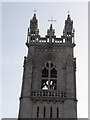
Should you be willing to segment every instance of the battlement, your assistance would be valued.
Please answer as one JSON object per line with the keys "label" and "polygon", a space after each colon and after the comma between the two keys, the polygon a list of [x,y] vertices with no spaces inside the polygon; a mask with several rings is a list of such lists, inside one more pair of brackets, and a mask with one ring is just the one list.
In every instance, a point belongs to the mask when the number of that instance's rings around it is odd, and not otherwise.
{"label": "battlement", "polygon": [[31,40],[29,37],[26,43],[26,46],[29,47],[31,45],[33,45],[38,44],[36,45],[45,44],[54,44],[65,45],[69,44],[70,46],[71,44],[75,45],[74,39],[71,39],[73,40],[66,42],[68,41],[66,41],[64,36],[60,37],[62,38],[57,38],[55,37],[50,40],[50,38],[46,37],[42,37],[34,39]]}

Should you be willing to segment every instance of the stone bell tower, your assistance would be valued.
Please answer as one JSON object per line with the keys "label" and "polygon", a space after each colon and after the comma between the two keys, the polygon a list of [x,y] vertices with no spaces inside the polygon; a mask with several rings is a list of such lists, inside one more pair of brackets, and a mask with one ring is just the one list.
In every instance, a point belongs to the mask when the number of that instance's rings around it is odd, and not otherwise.
{"label": "stone bell tower", "polygon": [[21,94],[20,101],[19,118],[70,118],[77,118],[77,109],[76,88],[76,59],[74,56],[74,49],[75,45],[74,36],[73,22],[69,14],[68,13],[67,18],[65,21],[65,26],[63,31],[63,35],[60,38],[55,36],[55,30],[51,24],[49,29],[47,31],[47,35],[44,37],[39,36],[38,21],[35,13],[33,17],[30,21],[30,27],[28,28],[28,32],[26,45],[28,48],[28,53],[26,57],[24,57],[24,65],[22,89]]}

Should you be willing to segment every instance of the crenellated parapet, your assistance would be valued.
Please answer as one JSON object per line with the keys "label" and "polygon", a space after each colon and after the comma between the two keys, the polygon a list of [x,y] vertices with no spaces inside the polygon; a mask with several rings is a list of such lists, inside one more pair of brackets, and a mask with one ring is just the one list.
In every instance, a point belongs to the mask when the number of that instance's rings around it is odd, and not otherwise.
{"label": "crenellated parapet", "polygon": [[49,29],[47,31],[47,35],[45,37],[41,37],[39,34],[38,23],[38,21],[36,17],[36,15],[35,13],[33,17],[30,21],[30,27],[28,29],[27,40],[26,45],[28,48],[31,44],[32,45],[36,44],[34,45],[38,44],[36,45],[41,44],[61,44],[59,45],[64,44],[68,45],[67,44],[71,45],[71,44],[75,45],[74,34],[75,31],[73,27],[73,21],[71,19],[69,14],[68,13],[67,20],[65,20],[65,24],[63,32],[63,35],[62,36],[57,38],[55,34],[55,28],[54,30],[52,24],[51,24]]}

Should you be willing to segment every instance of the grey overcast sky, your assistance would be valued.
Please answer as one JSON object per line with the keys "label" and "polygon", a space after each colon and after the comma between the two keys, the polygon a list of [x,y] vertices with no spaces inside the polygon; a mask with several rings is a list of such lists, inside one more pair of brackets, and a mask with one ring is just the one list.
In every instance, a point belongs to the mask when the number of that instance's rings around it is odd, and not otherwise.
{"label": "grey overcast sky", "polygon": [[21,2],[20,3],[16,2],[10,3],[12,2],[3,2],[2,5],[2,59],[3,63],[2,64],[2,79],[3,95],[2,93],[3,100],[2,98],[3,104],[3,117],[8,117],[6,118],[14,117],[18,117],[19,103],[19,99],[21,91],[22,78],[23,72],[23,59],[26,54],[27,56],[27,48],[25,45],[26,40],[27,36],[27,29],[30,23],[30,20],[33,16],[34,11],[36,8],[37,19],[38,17],[40,36],[45,36],[50,24],[48,21],[53,16],[56,21],[53,26],[55,29],[55,34],[60,37],[63,33],[64,23],[67,17],[68,10],[70,11],[71,19],[73,20],[75,31],[75,40],[76,46],[74,50],[75,54],[74,56],[77,58],[77,70],[76,74],[77,90],[77,97],[78,101],[77,105],[78,111],[78,117],[81,118],[87,118],[88,116],[88,3],[86,2],[46,2],[48,3],[40,2],[23,2],[25,3]]}

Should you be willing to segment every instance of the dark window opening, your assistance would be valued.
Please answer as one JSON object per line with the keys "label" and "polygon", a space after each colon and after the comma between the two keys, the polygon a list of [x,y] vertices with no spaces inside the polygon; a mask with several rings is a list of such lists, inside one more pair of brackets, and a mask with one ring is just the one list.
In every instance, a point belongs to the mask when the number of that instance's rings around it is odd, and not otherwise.
{"label": "dark window opening", "polygon": [[46,113],[46,108],[44,106],[43,112],[43,116],[45,119],[45,113],[46,115],[45,111]]}
{"label": "dark window opening", "polygon": [[35,37],[33,36],[31,36],[31,40],[35,40]]}
{"label": "dark window opening", "polygon": [[64,97],[66,97],[66,93],[64,93]]}
{"label": "dark window opening", "polygon": [[51,78],[50,83],[50,89],[56,90],[57,84],[57,80],[52,80]]}
{"label": "dark window opening", "polygon": [[33,31],[31,31],[31,34],[33,34]]}
{"label": "dark window opening", "polygon": [[33,33],[35,34],[35,30]]}
{"label": "dark window opening", "polygon": [[68,36],[68,32],[67,30],[67,34]]}
{"label": "dark window opening", "polygon": [[51,63],[51,69],[53,67],[53,63]]}
{"label": "dark window opening", "polygon": [[52,106],[50,109],[50,118],[52,118]]}
{"label": "dark window opening", "polygon": [[49,67],[49,63],[47,61],[46,66]]}
{"label": "dark window opening", "polygon": [[37,119],[39,116],[39,107],[37,107]]}
{"label": "dark window opening", "polygon": [[54,67],[51,71],[50,77],[52,78],[56,78],[57,76],[57,72],[55,68]]}
{"label": "dark window opening", "polygon": [[69,41],[69,38],[67,36],[67,41]]}
{"label": "dark window opening", "polygon": [[46,90],[48,89],[48,79],[43,80],[45,79],[43,79],[41,85],[41,89]]}
{"label": "dark window opening", "polygon": [[59,118],[59,108],[57,108],[57,118]]}
{"label": "dark window opening", "polygon": [[45,67],[42,71],[42,77],[48,77],[48,69],[46,68]]}
{"label": "dark window opening", "polygon": [[72,42],[72,38],[70,36],[69,41]]}
{"label": "dark window opening", "polygon": [[32,36],[31,39],[32,40],[33,40]]}
{"label": "dark window opening", "polygon": [[53,63],[49,61],[50,62],[45,63],[44,68],[42,71],[42,76],[41,85],[41,89],[45,90],[49,89],[56,90],[57,88],[57,69],[56,71],[55,67]]}

